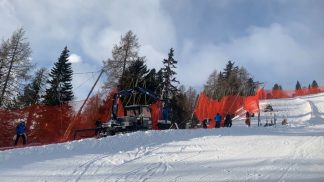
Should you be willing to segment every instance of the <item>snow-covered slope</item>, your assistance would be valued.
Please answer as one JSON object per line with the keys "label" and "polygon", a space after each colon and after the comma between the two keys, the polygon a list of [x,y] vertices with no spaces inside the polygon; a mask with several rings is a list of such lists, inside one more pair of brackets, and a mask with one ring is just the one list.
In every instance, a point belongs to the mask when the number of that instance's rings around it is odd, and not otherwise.
{"label": "snow-covered slope", "polygon": [[[0,181],[126,181],[242,181],[324,181],[324,93],[310,96],[291,99],[273,100],[264,100],[261,104],[262,108],[267,104],[271,104],[276,112],[278,124],[284,117],[288,117],[288,125],[284,126],[278,125],[274,127],[257,127],[255,117],[250,128],[245,126],[242,118],[234,119],[232,128],[176,130],[138,132],[99,139],[88,139],[61,144],[15,149],[0,152]],[[262,112],[262,124],[265,124],[266,116]]]}

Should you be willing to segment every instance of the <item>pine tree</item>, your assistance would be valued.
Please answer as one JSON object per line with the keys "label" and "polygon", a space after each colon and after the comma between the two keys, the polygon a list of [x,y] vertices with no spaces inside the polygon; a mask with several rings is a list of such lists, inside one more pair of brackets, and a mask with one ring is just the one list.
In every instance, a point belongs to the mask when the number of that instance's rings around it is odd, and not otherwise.
{"label": "pine tree", "polygon": [[174,85],[177,83],[179,83],[179,81],[177,81],[175,77],[176,73],[174,70],[176,67],[177,61],[173,58],[174,54],[174,51],[172,47],[168,55],[168,59],[164,59],[163,62],[164,68],[162,68],[163,77],[163,81],[161,84],[163,89],[162,93],[162,97],[166,102],[168,104],[170,99],[175,95],[178,90],[176,86]]}
{"label": "pine tree", "polygon": [[314,79],[311,85],[312,88],[318,88],[318,85],[316,81]]}
{"label": "pine tree", "polygon": [[[154,92],[154,88],[152,88],[156,84],[153,79],[156,77],[152,74],[156,72],[150,72],[145,64],[145,60],[139,58],[139,59],[132,63],[130,65],[126,70],[124,74],[123,79],[120,80],[119,87],[120,90],[133,89],[131,88],[139,87],[144,88],[152,92]],[[146,95],[140,94],[134,94],[127,97],[123,98],[124,104],[127,105],[130,103],[133,104],[145,105],[151,103],[152,99],[150,97],[146,97]],[[148,86],[152,87],[148,89]]]}
{"label": "pine tree", "polygon": [[144,83],[145,76],[149,71],[147,68],[146,64],[145,66],[145,60],[142,58],[138,58],[137,60],[131,63],[127,69],[126,69],[122,78],[119,82],[119,86],[120,90],[123,90],[136,87],[143,87]]}
{"label": "pine tree", "polygon": [[69,55],[69,51],[66,46],[58,59],[58,61],[54,63],[54,66],[49,74],[49,78],[50,77],[47,81],[50,87],[46,90],[45,98],[44,103],[48,105],[59,105],[73,100],[74,97],[72,89],[72,80],[73,72],[71,64],[68,59]]}
{"label": "pine tree", "polygon": [[42,96],[45,92],[45,88],[47,76],[46,73],[46,68],[40,68],[40,69],[36,71],[31,83],[27,84],[26,87],[25,87],[22,95],[18,97],[18,98],[20,105],[25,106],[23,107],[29,106],[33,104],[37,104],[41,103],[41,100]]}
{"label": "pine tree", "polygon": [[31,60],[30,62],[31,49],[29,44],[26,40],[25,36],[25,31],[21,28],[14,32],[10,39],[2,42],[0,49],[0,106],[9,107],[13,106],[15,101],[16,101],[16,97],[23,88],[24,82],[29,79],[29,72],[32,67]]}
{"label": "pine tree", "polygon": [[233,64],[235,63],[229,60],[223,72],[221,71],[217,76],[217,72],[215,71],[210,75],[204,87],[204,91],[206,95],[215,99],[220,99],[224,96],[229,95],[240,95],[245,96],[250,95],[254,95],[256,90],[256,86],[253,80],[249,75],[248,71],[243,67],[239,68]]}
{"label": "pine tree", "polygon": [[161,68],[157,73],[155,69],[151,69],[147,75],[146,75],[144,79],[144,83],[143,87],[151,91],[157,95],[161,95],[162,91],[162,87],[161,83],[163,82],[163,76]]}
{"label": "pine tree", "polygon": [[297,90],[301,90],[301,85],[299,81],[297,81],[295,89],[297,92]]}
{"label": "pine tree", "polygon": [[282,90],[281,86],[279,84],[275,83],[272,89],[273,90]]}
{"label": "pine tree", "polygon": [[228,61],[227,65],[226,66],[226,67],[223,72],[223,76],[225,79],[229,79],[231,74],[233,73],[233,71],[238,69],[237,65],[235,68],[234,65],[235,63],[231,61]]}

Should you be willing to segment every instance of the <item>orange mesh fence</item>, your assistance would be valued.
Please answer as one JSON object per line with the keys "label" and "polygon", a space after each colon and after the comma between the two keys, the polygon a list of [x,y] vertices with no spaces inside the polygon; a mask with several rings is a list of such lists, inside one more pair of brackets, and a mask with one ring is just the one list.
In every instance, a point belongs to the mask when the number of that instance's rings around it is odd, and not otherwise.
{"label": "orange mesh fence", "polygon": [[299,90],[267,90],[261,89],[257,91],[256,95],[252,96],[225,96],[219,100],[214,100],[206,96],[204,92],[201,92],[197,101],[194,112],[199,121],[201,122],[206,119],[208,119],[211,121],[208,127],[213,128],[215,125],[214,116],[218,113],[223,117],[228,113],[232,114],[236,114],[237,111],[242,108],[247,111],[254,113],[258,112],[259,108],[259,99],[269,99],[286,98],[290,98],[298,96],[304,96],[324,92],[324,87],[319,87],[317,88],[309,88],[311,89],[306,88]]}
{"label": "orange mesh fence", "polygon": [[298,90],[262,90],[262,92],[259,97],[261,99],[273,99],[288,98],[292,98],[298,96],[304,96],[312,94],[316,94],[319,93],[324,92],[324,86],[320,86],[322,87],[312,88],[305,88]]}
{"label": "orange mesh fence", "polygon": [[0,132],[1,134],[0,147],[5,147],[14,145],[13,137],[16,133],[15,128],[18,122],[21,120],[25,121],[26,125],[26,130],[27,140],[29,144],[40,144],[38,143],[46,144],[56,142],[62,137],[73,115],[72,107],[68,105],[53,106],[33,105],[23,109],[15,110],[1,110],[0,115],[0,121],[1,125]]}
{"label": "orange mesh fence", "polygon": [[[215,127],[215,122],[214,118],[217,112],[218,113],[222,116],[223,119],[227,113],[232,114],[233,114],[247,102],[248,101],[244,101],[244,97],[238,96],[226,96],[224,97],[220,100],[214,100],[207,97],[204,92],[201,92],[198,99],[195,109],[195,115],[201,123],[204,119],[208,119],[212,122],[207,126],[211,128]],[[257,109],[257,105],[255,109],[253,106],[255,105],[250,105],[248,109],[248,110],[253,109],[253,110]],[[255,102],[255,98],[251,98],[248,102]]]}
{"label": "orange mesh fence", "polygon": [[[72,140],[74,139],[75,130],[92,129],[96,128],[95,121],[99,119],[103,122],[107,122],[111,116],[113,97],[116,92],[113,91],[107,95],[103,101],[102,96],[96,95],[89,98],[81,113],[77,113],[71,106],[67,104],[58,106],[47,106],[40,104],[31,105],[22,109],[10,110],[0,109],[0,150],[14,145],[13,137],[16,133],[16,126],[20,120],[24,120],[26,124],[27,145],[39,145],[44,144],[57,143]],[[157,102],[151,105],[152,117],[152,128],[157,130],[157,123],[160,116],[160,102]],[[94,137],[96,132],[93,130],[85,130],[85,132],[80,133],[77,138]],[[118,99],[118,106],[117,117],[124,116],[124,110],[123,105],[120,99]],[[22,146],[22,142],[20,139],[18,146]],[[77,106],[82,104],[79,103],[72,103]]]}
{"label": "orange mesh fence", "polygon": [[159,119],[161,114],[160,109],[161,103],[162,102],[159,101],[155,102],[156,103],[150,105],[151,114],[152,122],[152,129],[156,130],[157,128],[158,130],[158,119]]}

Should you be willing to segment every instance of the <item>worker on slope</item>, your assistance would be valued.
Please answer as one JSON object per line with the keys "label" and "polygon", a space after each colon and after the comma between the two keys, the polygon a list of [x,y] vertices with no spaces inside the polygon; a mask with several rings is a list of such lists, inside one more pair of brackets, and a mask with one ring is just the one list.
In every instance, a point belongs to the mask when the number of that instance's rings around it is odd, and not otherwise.
{"label": "worker on slope", "polygon": [[214,118],[216,123],[215,128],[220,128],[220,126],[222,118],[220,114],[218,112],[215,117],[216,118]]}
{"label": "worker on slope", "polygon": [[251,116],[249,112],[247,110],[246,115],[245,124],[249,127],[250,127],[251,121]]}
{"label": "worker on slope", "polygon": [[232,125],[232,116],[228,113],[225,117],[225,127],[231,127]]}
{"label": "worker on slope", "polygon": [[14,145],[16,146],[20,137],[22,137],[23,141],[24,146],[26,143],[26,137],[27,139],[26,132],[26,128],[25,123],[22,119],[17,126],[16,129],[16,136]]}

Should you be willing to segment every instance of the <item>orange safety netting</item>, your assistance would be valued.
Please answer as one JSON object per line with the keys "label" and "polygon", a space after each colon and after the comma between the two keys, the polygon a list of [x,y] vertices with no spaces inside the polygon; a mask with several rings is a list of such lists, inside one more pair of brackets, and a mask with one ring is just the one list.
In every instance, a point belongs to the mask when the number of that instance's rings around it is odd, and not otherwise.
{"label": "orange safety netting", "polygon": [[214,100],[207,97],[204,92],[201,92],[198,99],[194,112],[199,121],[201,122],[205,119],[209,119],[210,123],[208,127],[212,128],[215,127],[215,122],[214,118],[217,113],[219,113],[223,119],[225,115],[229,113],[230,114],[235,114],[237,110],[243,107],[248,111],[251,112],[257,112],[258,110],[258,96],[251,96],[247,97],[237,96],[226,96],[224,97],[220,100]]}
{"label": "orange safety netting", "polygon": [[207,126],[211,128],[215,126],[215,122],[214,117],[218,112],[223,118],[227,113],[232,114],[238,114],[239,109],[243,108],[244,110],[249,112],[254,113],[258,112],[259,108],[259,99],[267,99],[286,98],[290,98],[298,96],[302,96],[324,92],[324,87],[319,87],[315,88],[296,90],[266,90],[262,89],[258,90],[255,96],[225,96],[219,100],[214,100],[206,96],[204,92],[201,92],[197,101],[194,112],[199,121],[201,122],[206,119],[209,119],[209,121],[213,121]]}
{"label": "orange safety netting", "polygon": [[0,134],[1,138],[0,143],[0,147],[5,147],[14,145],[13,136],[16,134],[15,129],[18,122],[22,120],[26,122],[26,128],[27,142],[30,144],[46,144],[56,142],[60,140],[68,126],[74,113],[71,106],[67,105],[68,104],[57,106],[47,106],[36,104],[22,109],[12,110],[0,110],[0,121],[1,125],[0,130]]}
{"label": "orange safety netting", "polygon": [[[112,99],[115,92],[110,92],[103,101],[100,96],[96,95],[90,98],[83,109],[78,115],[71,105],[65,104],[57,106],[47,106],[40,104],[31,105],[22,109],[10,110],[0,109],[0,147],[5,147],[12,146],[14,142],[13,137],[15,134],[15,129],[16,125],[20,120],[24,120],[26,122],[27,130],[27,144],[40,144],[57,143],[59,142],[73,139],[74,131],[78,129],[91,128],[95,128],[95,121],[99,119],[104,122],[108,121],[111,116]],[[250,112],[257,112],[258,110],[259,99],[292,98],[290,97],[300,96],[324,92],[324,87],[318,87],[320,88],[305,89],[289,91],[285,91],[259,90],[255,96],[241,97],[243,96],[226,96],[219,100],[214,100],[207,97],[203,92],[200,94],[195,107],[195,114],[200,122],[207,118],[214,121],[214,117],[218,112],[223,116],[228,113],[236,114],[237,110],[242,108]],[[152,117],[152,128],[157,129],[157,122],[161,115],[160,110],[161,103],[158,101],[150,106]],[[124,116],[124,111],[121,101],[119,103],[118,116]],[[95,136],[95,131],[91,131],[83,137],[91,137]],[[215,122],[211,122],[210,127],[214,127]]]}
{"label": "orange safety netting", "polygon": [[[39,145],[44,144],[57,143],[72,140],[74,139],[76,130],[91,129],[96,128],[95,121],[99,119],[103,122],[107,122],[111,117],[113,97],[116,91],[110,92],[103,101],[99,95],[91,96],[80,113],[74,110],[71,105],[65,104],[58,106],[49,106],[41,104],[36,104],[20,109],[10,110],[0,109],[0,148],[13,146],[14,143],[13,138],[16,132],[15,130],[16,126],[20,120],[25,121],[26,125],[27,145]],[[150,106],[152,117],[152,128],[157,130],[157,123],[160,116],[160,107],[161,103],[158,101]],[[124,108],[121,99],[118,99],[118,107],[117,116],[119,117],[124,116]],[[87,130],[89,131],[82,132],[78,138],[93,137],[95,136],[95,130]],[[22,142],[20,139],[18,146],[22,146]],[[75,103],[73,105],[81,105]]]}
{"label": "orange safety netting", "polygon": [[260,98],[261,99],[271,99],[288,98],[292,98],[298,96],[302,96],[319,93],[324,92],[324,86],[320,86],[322,87],[314,88],[305,88],[298,90],[262,90],[262,92]]}
{"label": "orange safety netting", "polygon": [[157,128],[158,130],[158,121],[160,117],[161,113],[160,110],[161,102],[159,101],[156,102],[150,105],[151,114],[152,122],[152,129],[156,130]]}

